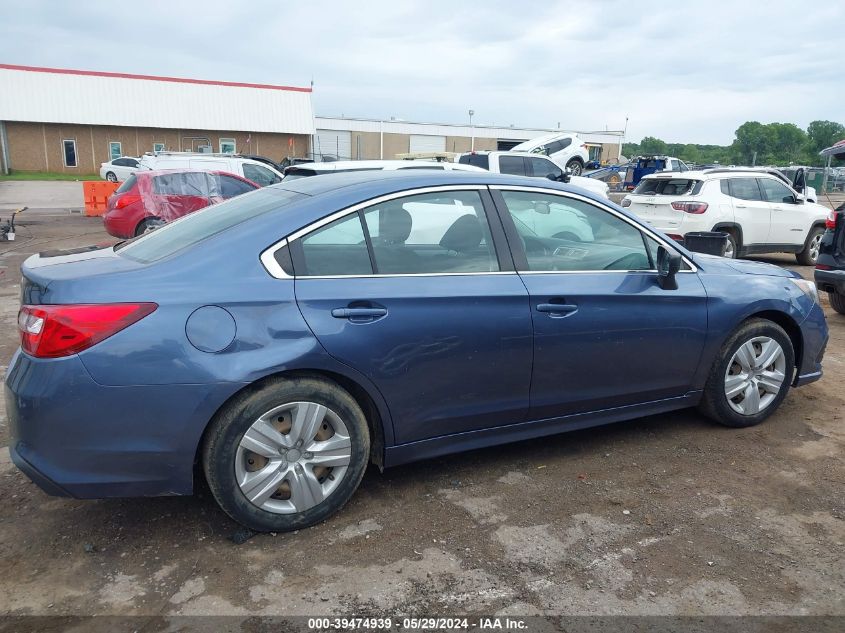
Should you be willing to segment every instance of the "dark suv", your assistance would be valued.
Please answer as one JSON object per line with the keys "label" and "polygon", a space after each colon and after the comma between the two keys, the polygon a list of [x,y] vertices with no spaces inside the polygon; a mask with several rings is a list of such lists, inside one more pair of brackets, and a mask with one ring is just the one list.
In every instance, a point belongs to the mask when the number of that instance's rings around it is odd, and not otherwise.
{"label": "dark suv", "polygon": [[831,213],[826,223],[827,229],[822,238],[820,245],[815,271],[815,280],[819,290],[828,292],[831,305],[835,311],[841,314],[845,314],[845,202]]}

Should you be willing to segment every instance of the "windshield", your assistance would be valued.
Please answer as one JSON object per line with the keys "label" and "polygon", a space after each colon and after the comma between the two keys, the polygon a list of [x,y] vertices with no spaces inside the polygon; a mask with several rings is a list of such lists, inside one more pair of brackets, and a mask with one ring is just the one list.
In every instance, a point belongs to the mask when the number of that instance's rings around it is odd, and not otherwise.
{"label": "windshield", "polygon": [[116,245],[115,250],[121,255],[129,259],[143,263],[151,263],[165,258],[251,219],[287,206],[306,196],[286,190],[265,188],[233,198],[227,201],[207,207],[133,240]]}
{"label": "windshield", "polygon": [[462,164],[467,164],[485,169],[489,169],[489,159],[487,154],[465,154],[460,156],[458,162]]}

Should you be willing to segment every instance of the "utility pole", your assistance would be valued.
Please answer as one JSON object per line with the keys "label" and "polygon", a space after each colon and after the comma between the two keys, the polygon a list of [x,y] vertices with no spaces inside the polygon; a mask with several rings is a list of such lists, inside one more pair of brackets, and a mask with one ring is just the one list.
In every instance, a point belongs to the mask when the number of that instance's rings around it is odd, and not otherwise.
{"label": "utility pole", "polygon": [[474,129],[472,119],[475,113],[473,109],[468,110],[470,129],[471,127],[471,151],[474,151]]}

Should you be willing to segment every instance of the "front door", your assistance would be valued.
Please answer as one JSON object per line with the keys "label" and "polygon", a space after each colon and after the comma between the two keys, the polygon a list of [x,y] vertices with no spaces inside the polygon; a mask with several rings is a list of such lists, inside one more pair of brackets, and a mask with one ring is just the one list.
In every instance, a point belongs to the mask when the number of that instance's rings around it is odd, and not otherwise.
{"label": "front door", "polygon": [[524,253],[513,254],[529,294],[535,341],[529,417],[534,420],[600,410],[682,396],[690,390],[707,331],[706,293],[697,275],[691,271],[678,273],[678,290],[663,290],[657,285],[654,261],[659,244],[630,222],[584,199],[560,194],[503,190],[493,195],[502,209],[507,230],[515,237],[509,241],[524,245]]}
{"label": "front door", "polygon": [[396,440],[400,444],[434,437],[521,422],[527,416],[532,355],[532,329],[527,292],[505,251],[501,224],[488,221],[489,193],[478,188],[404,196],[380,202],[347,214],[291,242],[291,251],[296,273],[295,290],[299,306],[312,331],[330,355],[367,376],[379,388],[391,412]]}

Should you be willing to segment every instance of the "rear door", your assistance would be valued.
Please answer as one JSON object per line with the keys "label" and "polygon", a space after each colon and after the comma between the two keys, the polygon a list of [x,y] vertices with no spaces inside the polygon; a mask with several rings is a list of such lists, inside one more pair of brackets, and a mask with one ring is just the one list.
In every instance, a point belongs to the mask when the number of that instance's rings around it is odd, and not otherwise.
{"label": "rear door", "polygon": [[793,191],[778,179],[773,178],[759,178],[758,182],[765,200],[769,203],[771,214],[770,230],[767,242],[774,244],[795,245],[803,245],[809,228],[809,223],[802,205],[798,204],[798,199]]}
{"label": "rear door", "polygon": [[[707,299],[701,280],[688,268],[677,275],[678,290],[663,290],[657,284],[654,260],[658,243],[627,220],[585,198],[573,194],[502,187],[493,196],[502,211],[510,244],[524,245],[513,257],[528,290],[534,331],[534,361],[532,374],[530,419],[534,420],[589,412],[684,396],[690,390],[707,333]],[[549,208],[567,209],[592,227],[592,235],[575,239],[567,235],[558,235],[554,223],[543,221],[531,225],[525,218],[535,213],[547,218]]]}
{"label": "rear door", "polygon": [[296,276],[295,289],[301,312],[321,344],[333,357],[370,378],[387,401],[393,419],[396,441],[402,443],[521,422],[527,414],[532,356],[532,328],[526,289],[513,268],[498,218],[491,213],[492,205],[486,187],[465,187],[407,192],[362,204],[335,215],[331,221],[291,237],[291,251]]}
{"label": "rear door", "polygon": [[757,178],[751,177],[743,177],[741,178],[727,178],[723,180],[723,193],[727,192],[731,199],[734,211],[734,220],[742,228],[742,246],[768,243],[772,216],[772,207],[763,197]]}

